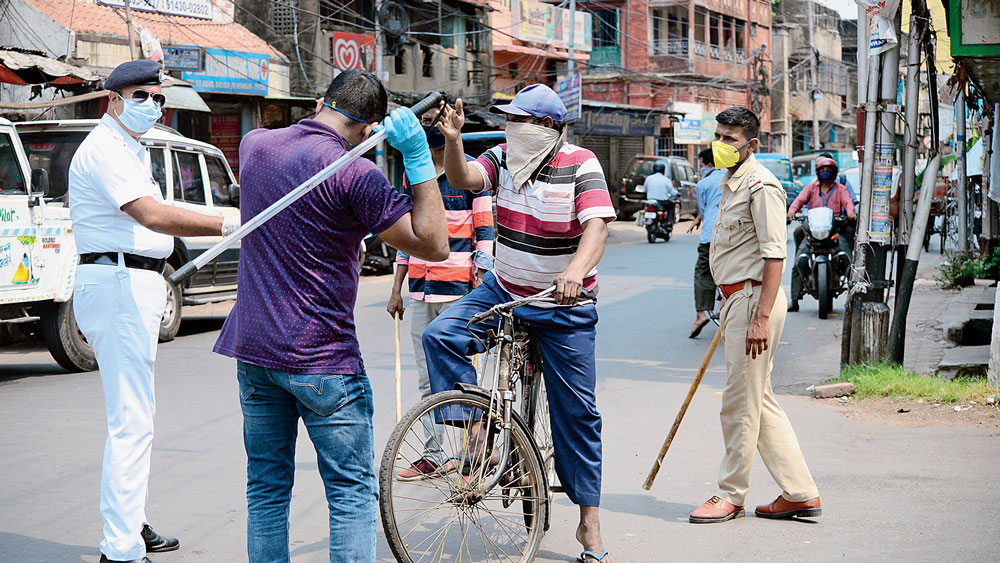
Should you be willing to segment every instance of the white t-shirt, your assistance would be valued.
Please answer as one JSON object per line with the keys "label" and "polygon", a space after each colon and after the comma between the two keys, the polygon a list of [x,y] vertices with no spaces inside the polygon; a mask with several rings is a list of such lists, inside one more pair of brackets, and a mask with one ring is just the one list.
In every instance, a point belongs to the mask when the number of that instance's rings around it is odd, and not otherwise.
{"label": "white t-shirt", "polygon": [[69,202],[74,234],[78,253],[107,252],[124,252],[155,258],[165,258],[173,251],[173,237],[154,232],[143,226],[122,210],[122,206],[141,197],[150,196],[159,202],[163,202],[159,187],[150,170],[148,153],[145,147],[133,138],[110,115],[104,115],[99,124],[88,135],[76,151],[69,168]]}

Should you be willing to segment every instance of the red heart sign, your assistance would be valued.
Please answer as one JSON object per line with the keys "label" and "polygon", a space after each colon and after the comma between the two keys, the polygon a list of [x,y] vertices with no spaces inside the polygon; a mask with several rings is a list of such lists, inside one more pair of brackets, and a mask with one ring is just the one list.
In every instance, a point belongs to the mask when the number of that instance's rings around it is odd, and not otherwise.
{"label": "red heart sign", "polygon": [[342,32],[334,32],[332,39],[332,50],[334,66],[341,71],[356,69],[368,69],[373,62],[369,57],[365,57],[363,53],[374,46],[374,38],[366,35]]}
{"label": "red heart sign", "polygon": [[348,70],[357,68],[361,68],[360,61],[360,50],[356,41],[351,40],[337,39],[334,45],[334,54],[335,66],[342,70]]}

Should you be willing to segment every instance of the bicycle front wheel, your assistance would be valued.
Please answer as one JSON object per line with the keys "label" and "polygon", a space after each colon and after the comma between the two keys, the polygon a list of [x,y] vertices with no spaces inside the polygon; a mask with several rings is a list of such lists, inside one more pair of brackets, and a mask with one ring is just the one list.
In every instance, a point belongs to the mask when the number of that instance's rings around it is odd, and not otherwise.
{"label": "bicycle front wheel", "polygon": [[[406,414],[392,434],[381,461],[379,476],[381,517],[387,540],[398,562],[460,562],[498,561],[505,562],[530,562],[536,556],[547,519],[547,485],[539,452],[534,446],[520,417],[512,416],[507,463],[500,464],[505,437],[497,413],[491,415],[488,397],[456,390],[439,393],[427,398]],[[428,455],[432,449],[436,467],[417,463]],[[499,474],[500,478],[495,487],[483,491],[483,485]],[[443,425],[436,421],[452,419]]]}

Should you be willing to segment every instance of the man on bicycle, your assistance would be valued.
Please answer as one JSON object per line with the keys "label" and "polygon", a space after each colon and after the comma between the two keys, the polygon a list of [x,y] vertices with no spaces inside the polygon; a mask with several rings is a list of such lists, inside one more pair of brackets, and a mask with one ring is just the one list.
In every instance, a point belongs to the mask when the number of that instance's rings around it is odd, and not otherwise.
{"label": "man on bicycle", "polygon": [[[495,269],[484,277],[483,283],[428,325],[423,341],[433,393],[451,390],[457,382],[477,384],[476,374],[468,355],[484,350],[467,329],[467,320],[476,314],[514,298],[532,295],[554,285],[557,306],[527,306],[516,309],[514,315],[531,327],[542,357],[552,423],[556,473],[570,500],[581,507],[576,537],[585,550],[580,560],[610,562],[601,539],[598,511],[602,468],[601,417],[596,407],[596,375],[595,346],[597,314],[594,304],[573,307],[582,289],[596,290],[596,266],[603,253],[608,232],[606,224],[616,218],[601,165],[591,151],[562,141],[566,108],[557,95],[545,85],[535,84],[521,90],[509,104],[491,107],[490,112],[507,114],[506,142],[487,151],[475,161],[467,162],[460,134],[464,119],[462,99],[457,100],[454,109],[446,108],[438,126],[445,138],[445,172],[452,187],[474,191],[493,190],[497,195]],[[470,327],[481,336],[487,331],[485,324]]]}

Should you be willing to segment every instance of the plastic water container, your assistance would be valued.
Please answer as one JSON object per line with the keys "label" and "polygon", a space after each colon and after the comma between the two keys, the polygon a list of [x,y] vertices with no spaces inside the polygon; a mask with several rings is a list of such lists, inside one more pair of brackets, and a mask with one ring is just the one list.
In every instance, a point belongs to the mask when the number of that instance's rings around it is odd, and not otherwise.
{"label": "plastic water container", "polygon": [[833,210],[824,206],[823,207],[811,208],[807,211],[807,217],[810,231],[813,237],[821,240],[829,237],[833,226]]}

